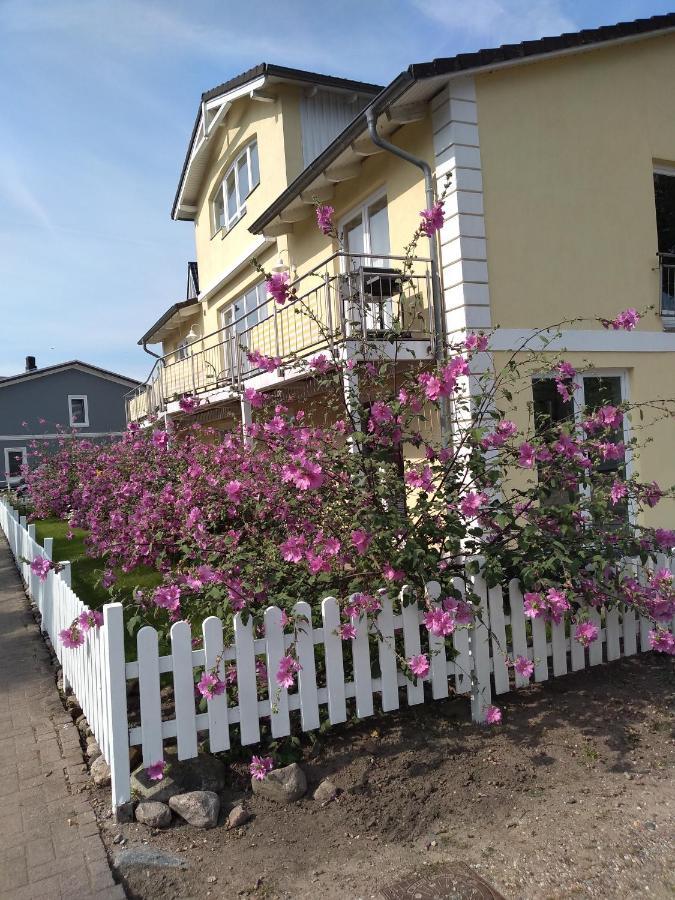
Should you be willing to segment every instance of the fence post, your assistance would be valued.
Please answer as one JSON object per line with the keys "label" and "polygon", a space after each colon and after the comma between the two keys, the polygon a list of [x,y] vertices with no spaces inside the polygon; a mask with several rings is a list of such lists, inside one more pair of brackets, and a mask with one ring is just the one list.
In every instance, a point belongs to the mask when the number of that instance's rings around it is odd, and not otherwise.
{"label": "fence post", "polygon": [[121,602],[104,605],[104,631],[105,663],[107,670],[108,711],[109,719],[109,763],[111,771],[112,808],[119,821],[127,818],[130,799],[129,737],[127,708],[123,610]]}
{"label": "fence post", "polygon": [[480,599],[480,610],[479,615],[470,629],[470,650],[472,658],[472,683],[471,702],[472,718],[474,722],[484,723],[487,710],[491,703],[489,615],[487,597],[487,586],[483,576],[480,574],[473,577],[473,591]]}
{"label": "fence post", "polygon": [[28,540],[27,542],[29,563],[27,565],[27,575],[28,595],[34,603],[36,600],[36,590],[35,588],[37,580],[30,566],[34,558],[34,549],[36,534],[36,525],[32,523],[27,525]]}
{"label": "fence post", "polygon": [[[67,627],[71,623],[65,623],[61,621],[63,601],[61,597],[61,593],[58,582],[58,578],[69,587],[71,586],[71,563],[68,561],[61,561],[62,568],[53,585],[52,598],[52,605],[55,614],[54,629],[54,634],[50,635],[54,649],[61,664],[62,668],[63,692],[66,694],[70,683],[66,671],[66,663],[71,662],[71,657],[68,653],[64,654],[61,650],[60,640],[58,634],[60,623],[63,627]],[[56,601],[54,595],[54,589],[56,593]]]}

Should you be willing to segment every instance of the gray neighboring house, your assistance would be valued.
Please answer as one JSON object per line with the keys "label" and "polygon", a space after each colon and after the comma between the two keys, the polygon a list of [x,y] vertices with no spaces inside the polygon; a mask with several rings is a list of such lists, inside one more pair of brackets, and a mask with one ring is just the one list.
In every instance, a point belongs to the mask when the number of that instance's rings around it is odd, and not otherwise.
{"label": "gray neighboring house", "polygon": [[26,370],[19,375],[0,377],[0,488],[15,485],[21,482],[20,470],[24,462],[30,462],[31,443],[60,437],[56,429],[57,424],[63,428],[68,439],[86,438],[93,441],[104,440],[122,433],[126,426],[124,395],[138,385],[138,381],[78,360],[74,360],[43,368],[37,368],[34,356],[26,357]]}

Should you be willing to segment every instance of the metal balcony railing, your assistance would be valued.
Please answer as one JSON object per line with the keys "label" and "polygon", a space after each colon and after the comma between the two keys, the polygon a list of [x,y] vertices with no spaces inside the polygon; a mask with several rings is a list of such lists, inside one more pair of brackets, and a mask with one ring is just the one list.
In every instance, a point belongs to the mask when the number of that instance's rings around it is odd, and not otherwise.
{"label": "metal balcony railing", "polygon": [[675,253],[659,253],[660,283],[659,299],[660,313],[662,317],[671,318],[675,318]]}
{"label": "metal balcony railing", "polygon": [[138,421],[163,411],[171,400],[224,387],[241,388],[243,382],[262,371],[250,362],[247,354],[252,351],[281,359],[283,364],[348,341],[367,346],[380,341],[433,339],[432,282],[431,261],[415,257],[404,272],[405,257],[358,255],[338,252],[292,283],[290,297],[282,307],[269,297],[257,307],[236,317],[232,306],[231,320],[220,329],[195,341],[188,347],[159,359],[145,383],[126,396],[128,421]]}

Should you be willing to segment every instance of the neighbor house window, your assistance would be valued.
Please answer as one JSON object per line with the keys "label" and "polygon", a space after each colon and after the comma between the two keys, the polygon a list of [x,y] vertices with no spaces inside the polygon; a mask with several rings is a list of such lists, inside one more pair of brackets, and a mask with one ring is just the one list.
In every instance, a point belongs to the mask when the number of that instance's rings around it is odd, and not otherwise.
{"label": "neighbor house window", "polygon": [[[618,406],[627,399],[626,376],[623,372],[594,371],[589,373],[578,373],[573,380],[573,399],[567,400],[562,398],[552,378],[538,378],[533,380],[534,422],[537,431],[545,430],[553,426],[568,423],[579,426],[585,416],[604,405]],[[597,464],[594,470],[604,481],[610,476],[625,478],[628,461],[625,450],[611,455],[608,459]],[[609,435],[608,441],[615,444],[626,444],[625,423]],[[560,492],[552,492],[548,501],[553,504],[568,502],[571,498]],[[617,504],[617,513],[621,516],[628,515],[627,505]]]}
{"label": "neighbor house window", "polygon": [[68,395],[69,417],[69,423],[71,427],[85,427],[89,425],[88,410],[88,401],[86,395]]}
{"label": "neighbor house window", "polygon": [[212,200],[213,233],[223,229],[228,229],[246,213],[246,199],[260,182],[257,142],[253,141],[240,153],[228,169]]}
{"label": "neighbor house window", "polygon": [[654,169],[654,188],[655,198],[658,250],[661,269],[661,313],[671,316],[675,316],[675,168],[664,168]]}
{"label": "neighbor house window", "polygon": [[27,461],[27,451],[26,447],[6,447],[4,450],[4,471],[7,484],[14,484],[21,480],[22,476],[21,472],[22,468]]}

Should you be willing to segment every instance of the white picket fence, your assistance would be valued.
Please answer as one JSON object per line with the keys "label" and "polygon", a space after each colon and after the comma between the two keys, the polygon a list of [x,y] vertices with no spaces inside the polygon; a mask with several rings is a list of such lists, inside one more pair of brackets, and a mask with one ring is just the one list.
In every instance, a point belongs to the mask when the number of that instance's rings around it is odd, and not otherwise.
{"label": "white picket fence", "polygon": [[[362,624],[353,640],[344,641],[339,637],[340,609],[336,598],[327,598],[321,603],[322,625],[313,629],[310,605],[298,602],[293,612],[307,623],[292,633],[282,626],[280,609],[271,606],[265,613],[265,637],[255,637],[251,620],[246,625],[238,614],[234,621],[234,645],[224,647],[222,620],[211,616],[202,623],[201,648],[193,649],[193,634],[187,622],[175,622],[170,631],[171,655],[159,656],[158,633],[146,625],[137,634],[137,661],[125,663],[122,605],[105,605],[103,627],[89,634],[83,648],[64,650],[57,636],[85,607],[69,586],[68,568],[40,584],[27,565],[17,562],[31,595],[43,616],[43,630],[49,634],[63,667],[64,679],[72,686],[112,772],[113,809],[130,800],[129,746],[141,746],[144,767],[163,760],[165,741],[176,743],[179,760],[197,756],[199,740],[207,737],[212,753],[230,749],[232,726],[237,725],[242,746],[260,742],[260,719],[269,719],[272,737],[289,736],[296,715],[304,732],[320,725],[320,707],[326,707],[330,724],[344,723],[352,712],[360,719],[373,715],[377,707],[384,712],[449,696],[451,684],[456,694],[470,694],[473,720],[482,722],[493,697],[530,683],[508,666],[505,658],[525,657],[533,661],[536,682],[648,650],[649,620],[638,617],[632,609],[591,611],[590,616],[600,629],[599,638],[586,649],[570,636],[570,621],[547,627],[542,619],[526,620],[519,583],[514,579],[508,586],[510,614],[506,614],[502,587],[488,588],[482,576],[471,577],[471,588],[481,599],[481,624],[453,632],[454,659],[448,659],[444,640],[430,635],[422,623],[422,610],[382,596],[382,608],[377,618],[377,651],[379,675],[372,675],[371,638]],[[0,524],[17,559],[48,555],[50,547],[41,548],[34,540],[34,530],[10,507],[0,501]],[[237,705],[229,706],[226,693],[208,701],[206,712],[197,712],[194,677],[217,666],[221,680],[230,665],[236,666]],[[397,637],[407,658],[428,650],[431,668],[427,678],[412,681],[398,668],[395,647]],[[301,667],[294,688],[280,690],[274,682],[280,659],[293,646]],[[138,680],[141,725],[129,726],[126,682]],[[174,714],[167,719],[161,696],[161,676],[172,674]],[[260,685],[255,661],[266,664],[268,685]],[[675,570],[675,560],[660,556],[654,564]],[[325,677],[317,677],[316,649],[320,647]],[[426,589],[432,601],[438,598],[439,585],[431,582]],[[466,583],[457,577],[453,586],[462,594]],[[345,662],[351,661],[352,680],[345,676]]]}

